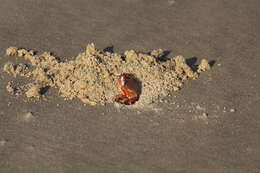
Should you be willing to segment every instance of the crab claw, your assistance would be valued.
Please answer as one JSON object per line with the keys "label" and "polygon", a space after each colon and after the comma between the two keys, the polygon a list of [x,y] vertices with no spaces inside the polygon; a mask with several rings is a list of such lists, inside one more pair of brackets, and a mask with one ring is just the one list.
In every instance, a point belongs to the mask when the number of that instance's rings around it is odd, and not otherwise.
{"label": "crab claw", "polygon": [[120,103],[123,104],[129,105],[130,103],[129,104],[129,99],[123,94],[119,94],[115,96],[115,101]]}

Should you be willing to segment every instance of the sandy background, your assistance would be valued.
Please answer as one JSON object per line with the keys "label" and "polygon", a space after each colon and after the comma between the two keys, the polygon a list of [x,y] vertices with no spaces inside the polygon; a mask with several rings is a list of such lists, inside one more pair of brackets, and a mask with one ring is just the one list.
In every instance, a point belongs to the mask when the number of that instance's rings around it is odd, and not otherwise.
{"label": "sandy background", "polygon": [[[168,98],[168,104],[162,103],[154,110],[119,110],[110,105],[106,106],[86,107],[78,100],[66,101],[59,97],[56,90],[52,89],[47,93],[46,100],[35,101],[9,95],[4,86],[13,78],[4,73],[0,72],[0,172],[63,172],[109,172],[172,173],[207,172],[212,173],[227,172],[242,173],[246,172],[255,173],[260,171],[260,127],[259,104],[260,99],[259,60],[260,1],[256,0],[198,0],[194,1],[190,0],[92,0],[86,1],[52,0],[0,0],[0,63],[1,67],[11,58],[4,55],[4,50],[10,46],[23,47],[43,51],[50,51],[61,57],[70,57],[75,56],[84,49],[86,43],[93,42],[101,49],[114,45],[114,52],[122,52],[128,49],[134,49],[138,51],[148,51],[158,48],[163,48],[171,52],[169,56],[182,55],[193,60],[205,58],[216,61],[211,71],[201,75],[198,80],[187,82],[181,91]],[[33,117],[28,119],[22,116],[28,112],[33,112]],[[235,113],[229,110],[235,108]],[[16,59],[11,56],[12,62]]]}

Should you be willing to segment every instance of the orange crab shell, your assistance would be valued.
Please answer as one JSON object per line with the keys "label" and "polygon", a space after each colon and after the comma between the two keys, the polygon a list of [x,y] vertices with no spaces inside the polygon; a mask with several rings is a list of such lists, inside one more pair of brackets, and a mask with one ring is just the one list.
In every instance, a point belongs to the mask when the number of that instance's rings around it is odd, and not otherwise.
{"label": "orange crab shell", "polygon": [[137,82],[130,74],[124,73],[118,77],[117,83],[118,87],[122,93],[115,96],[115,101],[120,102],[120,103],[128,105],[133,104],[139,99],[139,95]]}

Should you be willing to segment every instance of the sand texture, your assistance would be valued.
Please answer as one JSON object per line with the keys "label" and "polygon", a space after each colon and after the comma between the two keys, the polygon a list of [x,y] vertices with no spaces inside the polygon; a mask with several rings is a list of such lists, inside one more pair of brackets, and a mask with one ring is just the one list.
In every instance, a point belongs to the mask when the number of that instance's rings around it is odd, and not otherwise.
{"label": "sand texture", "polygon": [[[260,79],[260,19],[260,0],[74,0],[2,0],[0,4],[0,173],[260,173]],[[142,85],[141,99],[131,106],[113,102],[114,96],[120,93],[115,80],[121,72],[133,73]],[[95,48],[91,45],[86,49],[86,43],[95,43]],[[79,96],[86,96],[85,105]],[[152,99],[155,104],[148,104]]]}
{"label": "sand texture", "polygon": [[[125,51],[123,56],[115,53],[101,51],[96,49],[94,44],[87,44],[85,52],[80,53],[74,60],[61,60],[53,56],[47,52],[35,56],[32,50],[28,51],[24,49],[18,49],[12,46],[6,50],[6,55],[13,56],[17,55],[22,58],[29,61],[34,70],[29,71],[26,64],[14,64],[8,61],[4,66],[4,71],[9,74],[15,77],[18,75],[31,78],[35,81],[29,85],[28,90],[24,93],[28,97],[32,97],[39,98],[41,94],[41,89],[47,87],[53,87],[57,88],[61,96],[67,99],[79,98],[84,104],[92,105],[110,103],[114,102],[114,97],[119,91],[116,82],[119,75],[123,73],[133,74],[140,82],[141,88],[141,93],[140,98],[137,104],[142,105],[150,104],[156,102],[161,98],[165,97],[175,91],[179,90],[183,84],[185,80],[198,78],[200,72],[211,69],[207,60],[203,59],[197,68],[195,65],[193,68],[198,70],[193,72],[192,67],[190,67],[183,56],[178,56],[171,58],[164,57],[163,49],[152,50],[150,54],[138,53],[133,50]],[[9,83],[6,89],[12,94],[16,93]]]}

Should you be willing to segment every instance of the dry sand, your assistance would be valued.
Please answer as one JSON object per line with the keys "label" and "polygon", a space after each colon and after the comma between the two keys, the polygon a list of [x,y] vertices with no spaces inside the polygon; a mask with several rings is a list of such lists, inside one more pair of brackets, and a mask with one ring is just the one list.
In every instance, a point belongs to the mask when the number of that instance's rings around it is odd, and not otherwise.
{"label": "dry sand", "polygon": [[[118,76],[123,73],[129,73],[134,75],[141,83],[141,94],[137,105],[142,106],[156,102],[161,99],[180,89],[185,80],[198,78],[200,72],[210,70],[210,66],[207,60],[203,59],[199,65],[190,67],[183,56],[177,56],[173,58],[165,58],[163,49],[152,50],[150,54],[137,53],[133,50],[125,51],[124,55],[120,55],[115,53],[105,52],[96,49],[93,43],[87,45],[85,52],[80,53],[75,59],[67,61],[62,61],[46,52],[40,55],[35,55],[33,50],[28,51],[24,49],[18,49],[15,47],[9,47],[6,51],[7,56],[17,56],[29,61],[34,68],[30,72],[26,64],[14,64],[9,62],[4,65],[4,71],[14,77],[18,75],[33,78],[34,82],[23,86],[16,87],[12,87],[10,81],[6,88],[12,94],[20,94],[25,90],[25,96],[30,97],[38,98],[42,95],[41,90],[47,87],[54,87],[58,89],[61,96],[67,99],[79,98],[84,104],[92,105],[110,103],[114,102],[115,95],[119,92],[116,83]],[[191,68],[196,69],[194,72]]]}

